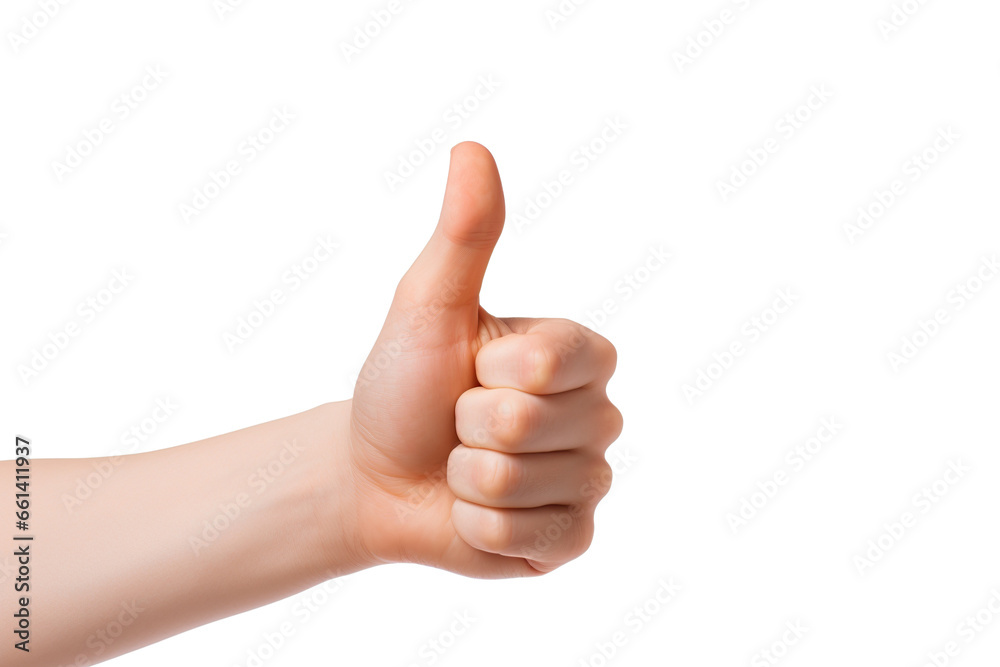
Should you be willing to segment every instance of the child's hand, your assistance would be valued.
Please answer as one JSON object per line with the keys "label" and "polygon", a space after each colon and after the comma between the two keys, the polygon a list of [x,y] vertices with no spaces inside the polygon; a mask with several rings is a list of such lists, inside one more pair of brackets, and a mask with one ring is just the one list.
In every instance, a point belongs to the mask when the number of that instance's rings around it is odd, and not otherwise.
{"label": "child's hand", "polygon": [[430,241],[399,284],[383,329],[361,372],[352,403],[349,449],[363,549],[377,562],[419,562],[480,578],[526,576],[550,571],[585,552],[592,540],[594,508],[609,488],[611,473],[603,453],[622,431],[622,414],[609,402],[604,389],[616,366],[616,350],[606,339],[580,325],[566,320],[497,319],[479,307],[478,295],[492,250],[502,231],[505,212],[501,182],[492,155],[480,145],[467,142],[454,148],[441,219]]}

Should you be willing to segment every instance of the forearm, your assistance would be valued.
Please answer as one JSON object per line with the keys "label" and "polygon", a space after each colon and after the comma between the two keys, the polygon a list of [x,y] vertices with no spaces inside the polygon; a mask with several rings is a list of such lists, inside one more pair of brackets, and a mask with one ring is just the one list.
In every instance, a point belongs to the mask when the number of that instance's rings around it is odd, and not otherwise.
{"label": "forearm", "polygon": [[[342,435],[350,403],[328,404],[300,414],[184,446],[126,457],[115,462],[110,475],[82,502],[74,498],[76,486],[95,471],[95,459],[34,461],[32,468],[31,592],[15,594],[11,585],[5,584],[3,618],[12,619],[17,597],[30,597],[31,638],[29,654],[13,648],[14,636],[7,633],[0,652],[4,665],[94,664],[202,624],[272,602],[336,576],[366,567],[366,559],[356,552],[356,516],[351,504],[349,473],[338,461],[336,441]],[[1,477],[13,485],[13,465],[6,461],[0,468]]]}

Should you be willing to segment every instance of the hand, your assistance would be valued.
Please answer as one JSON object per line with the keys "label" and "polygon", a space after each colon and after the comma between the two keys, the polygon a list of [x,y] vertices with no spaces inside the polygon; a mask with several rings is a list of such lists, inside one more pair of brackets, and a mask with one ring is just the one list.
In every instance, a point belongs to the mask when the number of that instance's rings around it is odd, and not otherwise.
{"label": "hand", "polygon": [[465,143],[454,148],[441,218],[432,237],[398,286],[383,329],[360,374],[351,406],[349,449],[363,549],[377,562],[413,562],[435,566],[470,576],[488,578],[538,575],[552,570],[583,553],[591,544],[595,506],[608,490],[612,473],[603,453],[622,431],[622,415],[608,400],[605,389],[616,365],[616,350],[606,339],[575,323],[564,320],[499,319],[479,307],[479,292],[489,259],[503,228],[505,209],[500,177],[491,154],[479,144]]}

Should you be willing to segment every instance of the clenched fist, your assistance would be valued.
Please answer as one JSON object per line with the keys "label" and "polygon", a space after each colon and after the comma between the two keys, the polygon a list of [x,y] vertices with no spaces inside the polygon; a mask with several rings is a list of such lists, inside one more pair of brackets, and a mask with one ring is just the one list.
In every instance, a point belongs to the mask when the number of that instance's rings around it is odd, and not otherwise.
{"label": "clenched fist", "polygon": [[616,350],[606,339],[578,324],[566,320],[500,319],[480,308],[479,292],[491,254],[502,230],[506,212],[498,169],[490,153],[479,144],[463,143],[454,149],[440,222],[423,251],[400,282],[381,333],[360,374],[352,402],[347,447],[362,551],[375,562],[415,562],[483,578],[529,576],[550,571],[582,554],[592,541],[594,508],[610,487],[611,472],[603,453],[622,431],[622,415],[608,399],[605,387],[616,366]]}

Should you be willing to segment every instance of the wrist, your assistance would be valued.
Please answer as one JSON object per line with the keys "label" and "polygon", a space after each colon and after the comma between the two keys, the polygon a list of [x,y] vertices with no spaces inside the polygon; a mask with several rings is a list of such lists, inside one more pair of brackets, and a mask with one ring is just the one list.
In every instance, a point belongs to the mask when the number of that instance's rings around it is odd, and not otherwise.
{"label": "wrist", "polygon": [[311,448],[312,457],[308,483],[312,490],[311,496],[315,507],[315,529],[320,552],[317,576],[330,579],[374,566],[383,562],[370,552],[363,535],[362,512],[357,476],[350,458],[350,422],[351,400],[324,404],[305,413],[310,419],[303,427],[315,435],[316,446]]}

